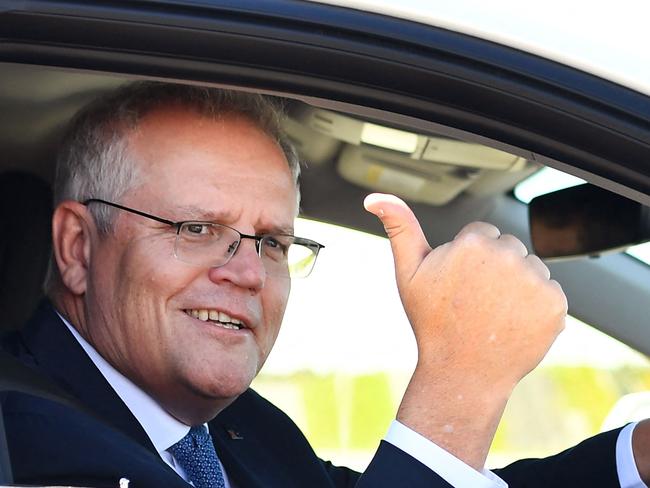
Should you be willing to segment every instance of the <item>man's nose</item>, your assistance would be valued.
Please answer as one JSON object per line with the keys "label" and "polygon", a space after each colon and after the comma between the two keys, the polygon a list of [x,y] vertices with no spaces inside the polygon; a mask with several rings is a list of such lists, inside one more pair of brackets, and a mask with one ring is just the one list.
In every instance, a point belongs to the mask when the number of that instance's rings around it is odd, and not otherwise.
{"label": "man's nose", "polygon": [[214,282],[228,281],[239,287],[258,291],[263,288],[266,278],[266,273],[264,265],[257,251],[257,242],[253,239],[242,239],[237,249],[228,262],[224,265],[218,267],[210,268],[209,273],[210,279]]}

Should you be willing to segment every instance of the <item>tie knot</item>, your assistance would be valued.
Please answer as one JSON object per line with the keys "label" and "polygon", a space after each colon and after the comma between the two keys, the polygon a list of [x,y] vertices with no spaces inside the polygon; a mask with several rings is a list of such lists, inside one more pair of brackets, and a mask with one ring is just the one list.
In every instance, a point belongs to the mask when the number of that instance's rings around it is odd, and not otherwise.
{"label": "tie knot", "polygon": [[219,461],[210,436],[205,426],[201,425],[192,427],[187,435],[168,449],[183,469],[196,488],[224,488],[225,484]]}
{"label": "tie knot", "polygon": [[207,442],[211,442],[211,439],[207,430],[204,425],[192,426],[189,432],[179,443],[186,439],[190,442],[192,442],[195,448],[206,443]]}

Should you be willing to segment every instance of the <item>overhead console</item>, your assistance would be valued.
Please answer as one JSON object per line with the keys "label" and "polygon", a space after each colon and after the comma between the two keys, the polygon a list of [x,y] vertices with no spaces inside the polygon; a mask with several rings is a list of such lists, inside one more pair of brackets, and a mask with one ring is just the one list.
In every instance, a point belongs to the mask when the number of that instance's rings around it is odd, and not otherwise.
{"label": "overhead console", "polygon": [[537,168],[524,158],[480,144],[466,142],[446,137],[418,134],[380,125],[336,112],[304,106],[292,113],[284,128],[297,147],[303,159],[314,165],[335,163],[338,174],[347,181],[373,191],[390,192],[414,202],[438,206],[447,204],[464,191],[479,194],[499,193],[511,188]]}

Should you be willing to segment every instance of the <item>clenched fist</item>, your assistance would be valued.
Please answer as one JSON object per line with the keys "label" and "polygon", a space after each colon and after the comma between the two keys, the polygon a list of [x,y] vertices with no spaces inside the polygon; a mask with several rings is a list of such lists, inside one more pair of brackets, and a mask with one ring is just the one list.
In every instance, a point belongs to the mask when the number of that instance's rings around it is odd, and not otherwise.
{"label": "clenched fist", "polygon": [[549,270],[538,257],[528,254],[526,247],[514,236],[501,234],[494,225],[476,221],[464,227],[452,241],[433,249],[428,245],[417,219],[405,203],[392,195],[373,194],[366,198],[365,208],[381,219],[392,246],[398,290],[407,315],[414,331],[418,348],[418,364],[399,411],[398,419],[476,468],[481,468],[506,403],[515,385],[540,362],[563,327],[567,311],[567,302],[559,284],[550,278]]}

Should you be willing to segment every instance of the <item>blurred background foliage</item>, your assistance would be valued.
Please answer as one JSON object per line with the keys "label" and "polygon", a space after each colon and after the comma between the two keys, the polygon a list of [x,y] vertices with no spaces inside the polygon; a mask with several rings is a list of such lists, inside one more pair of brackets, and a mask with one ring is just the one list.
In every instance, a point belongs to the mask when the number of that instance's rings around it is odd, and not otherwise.
{"label": "blurred background foliage", "polygon": [[[607,415],[619,399],[626,394],[650,389],[650,366],[627,365],[611,369],[582,366],[549,365],[539,368],[521,382],[509,403],[494,440],[488,464],[495,468],[517,459],[551,455],[575,444],[599,432]],[[320,374],[306,371],[287,375],[260,375],[252,387],[279,406],[296,421],[321,457],[359,469],[365,468],[395,415],[409,375],[380,372],[372,374],[350,375],[340,373]]]}

